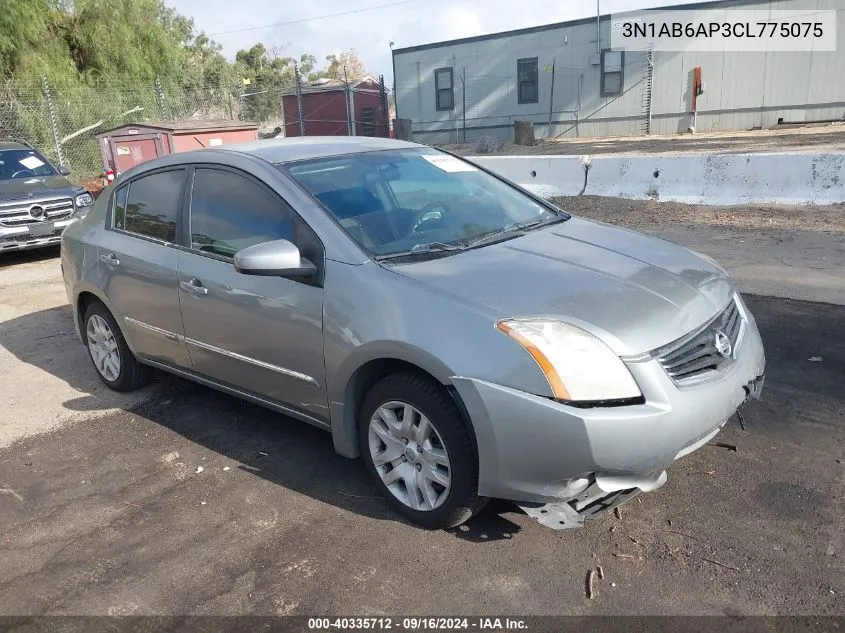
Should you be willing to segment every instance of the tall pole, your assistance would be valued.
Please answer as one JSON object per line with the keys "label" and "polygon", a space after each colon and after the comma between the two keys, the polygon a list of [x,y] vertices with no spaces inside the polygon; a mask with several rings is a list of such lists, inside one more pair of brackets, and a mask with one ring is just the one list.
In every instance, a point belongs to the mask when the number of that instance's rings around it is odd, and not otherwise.
{"label": "tall pole", "polygon": [[59,138],[58,122],[53,103],[52,97],[46,76],[42,76],[42,89],[45,99],[48,111],[53,138],[57,161],[60,166],[64,165],[61,144]]}
{"label": "tall pole", "polygon": [[597,52],[601,55],[601,50],[600,27],[600,0],[596,0],[597,12],[596,20],[597,38]]}
{"label": "tall pole", "polygon": [[305,124],[303,114],[301,88],[301,81],[298,66],[295,62],[294,65],[295,90],[299,123],[300,136],[305,136]]}
{"label": "tall pole", "polygon": [[554,57],[553,57],[551,82],[550,93],[549,119],[548,128],[548,136],[551,137],[552,135],[552,127],[553,105],[554,94],[555,74],[555,66],[556,62]]}
{"label": "tall pole", "polygon": [[384,128],[384,137],[386,138],[390,136],[389,131],[390,130],[389,123],[389,107],[387,93],[384,80],[384,75],[379,75],[379,85],[380,99],[382,111],[382,121]]}
{"label": "tall pole", "polygon": [[465,65],[462,69],[462,135],[462,139],[463,143],[466,143],[466,70]]}
{"label": "tall pole", "polygon": [[349,82],[345,65],[343,67],[343,72],[345,87],[345,93],[347,121],[347,128],[348,136],[351,136],[355,135],[354,126],[354,103],[350,84]]}

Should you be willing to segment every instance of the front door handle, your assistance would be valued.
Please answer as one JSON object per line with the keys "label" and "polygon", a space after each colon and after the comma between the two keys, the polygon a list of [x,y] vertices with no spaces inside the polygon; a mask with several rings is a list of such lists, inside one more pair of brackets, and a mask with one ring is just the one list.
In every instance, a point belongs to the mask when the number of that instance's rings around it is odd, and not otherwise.
{"label": "front door handle", "polygon": [[116,266],[114,267],[121,265],[119,260],[114,252],[111,252],[107,254],[100,254],[100,260],[110,266]]}
{"label": "front door handle", "polygon": [[208,289],[204,287],[201,281],[197,278],[193,278],[189,281],[180,281],[180,287],[185,290],[193,294],[198,295],[208,295]]}

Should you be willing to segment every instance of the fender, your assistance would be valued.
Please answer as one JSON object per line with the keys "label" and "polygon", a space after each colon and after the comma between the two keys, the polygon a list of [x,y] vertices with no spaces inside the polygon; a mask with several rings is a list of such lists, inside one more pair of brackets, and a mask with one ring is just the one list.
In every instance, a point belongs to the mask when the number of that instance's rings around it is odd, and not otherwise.
{"label": "fender", "polygon": [[346,457],[355,458],[359,456],[356,407],[349,404],[356,402],[353,391],[354,379],[357,371],[369,362],[379,360],[393,360],[410,364],[428,373],[444,385],[449,385],[454,372],[439,359],[418,347],[400,341],[372,341],[354,349],[341,362],[339,367],[330,380],[329,389],[330,420],[333,442],[336,452]]}

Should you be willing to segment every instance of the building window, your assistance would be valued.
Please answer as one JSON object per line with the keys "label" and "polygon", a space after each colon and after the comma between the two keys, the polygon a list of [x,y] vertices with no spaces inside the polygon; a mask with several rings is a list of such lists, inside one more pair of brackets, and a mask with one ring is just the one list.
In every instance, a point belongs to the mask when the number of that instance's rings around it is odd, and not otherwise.
{"label": "building window", "polygon": [[376,134],[376,111],[374,107],[362,107],[360,111],[360,115],[362,126],[362,131],[364,136],[374,137]]}
{"label": "building window", "polygon": [[436,108],[439,111],[450,110],[454,110],[453,70],[451,67],[435,69]]}
{"label": "building window", "polygon": [[518,99],[518,104],[531,103],[538,103],[538,57],[519,59],[517,63]]}
{"label": "building window", "polygon": [[616,96],[622,94],[624,82],[624,51],[614,51],[607,49],[602,51],[601,56],[601,96],[605,97],[610,96]]}

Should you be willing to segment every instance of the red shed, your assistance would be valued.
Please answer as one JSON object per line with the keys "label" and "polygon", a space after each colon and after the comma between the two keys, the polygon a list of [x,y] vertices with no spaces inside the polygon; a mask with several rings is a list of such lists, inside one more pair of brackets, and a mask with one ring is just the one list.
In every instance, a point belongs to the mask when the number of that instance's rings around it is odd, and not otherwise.
{"label": "red shed", "polygon": [[102,132],[97,135],[104,164],[118,174],[140,163],[162,155],[220,145],[254,140],[258,138],[258,124],[249,122],[226,120],[186,120],[174,122],[149,122],[128,124]]}
{"label": "red shed", "polygon": [[[380,83],[371,77],[366,76],[348,86],[342,81],[333,79],[322,79],[301,86],[301,96],[305,135],[341,136],[350,135],[387,137],[389,133],[385,126],[386,116]],[[296,93],[292,90],[283,94],[283,102],[285,126],[285,136],[302,136],[299,121]],[[350,134],[348,114],[351,110],[353,114],[353,128]]]}

